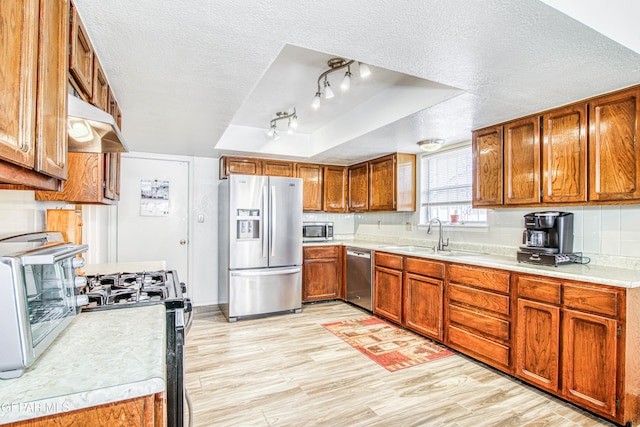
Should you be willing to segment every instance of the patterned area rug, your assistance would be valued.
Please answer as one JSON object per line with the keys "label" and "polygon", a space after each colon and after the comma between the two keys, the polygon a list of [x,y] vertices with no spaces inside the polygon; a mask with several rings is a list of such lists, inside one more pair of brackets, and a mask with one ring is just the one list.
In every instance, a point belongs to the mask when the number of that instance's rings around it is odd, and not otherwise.
{"label": "patterned area rug", "polygon": [[322,326],[391,372],[455,354],[454,353],[430,340],[399,328],[376,317],[372,316],[364,318],[324,324]]}

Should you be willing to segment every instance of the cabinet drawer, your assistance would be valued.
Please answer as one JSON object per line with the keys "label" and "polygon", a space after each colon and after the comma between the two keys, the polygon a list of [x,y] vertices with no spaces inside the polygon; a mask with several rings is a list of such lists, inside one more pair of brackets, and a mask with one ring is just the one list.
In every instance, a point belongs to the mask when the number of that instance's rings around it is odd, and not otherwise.
{"label": "cabinet drawer", "polygon": [[509,296],[501,295],[460,285],[450,284],[448,288],[449,300],[451,301],[458,302],[505,315],[509,315],[510,311],[509,302]]}
{"label": "cabinet drawer", "polygon": [[467,349],[474,353],[499,364],[505,367],[509,367],[510,363],[510,349],[509,347],[484,338],[467,331],[465,331],[454,326],[449,326],[448,331],[448,338],[449,344]]}
{"label": "cabinet drawer", "polygon": [[449,321],[464,326],[505,341],[509,341],[510,335],[509,328],[510,322],[483,314],[475,312],[460,307],[449,305]]}
{"label": "cabinet drawer", "polygon": [[477,287],[496,291],[504,293],[509,293],[509,282],[510,274],[507,272],[484,269],[453,264],[449,266],[449,281],[452,282],[467,284]]}
{"label": "cabinet drawer", "polygon": [[555,304],[561,304],[561,283],[547,280],[540,278],[519,276],[517,279],[517,292],[519,297]]}
{"label": "cabinet drawer", "polygon": [[612,317],[618,317],[618,292],[610,289],[600,289],[590,288],[569,284],[563,284],[563,302],[566,307],[589,312],[596,313]]}
{"label": "cabinet drawer", "polygon": [[339,257],[340,250],[340,246],[321,246],[316,247],[304,247],[303,250],[305,260],[308,259],[331,258],[335,258]]}
{"label": "cabinet drawer", "polygon": [[417,274],[441,279],[444,278],[444,263],[431,261],[419,258],[406,257],[406,271]]}
{"label": "cabinet drawer", "polygon": [[401,270],[403,269],[403,257],[399,255],[389,254],[390,253],[375,252],[375,266],[382,266],[394,269]]}

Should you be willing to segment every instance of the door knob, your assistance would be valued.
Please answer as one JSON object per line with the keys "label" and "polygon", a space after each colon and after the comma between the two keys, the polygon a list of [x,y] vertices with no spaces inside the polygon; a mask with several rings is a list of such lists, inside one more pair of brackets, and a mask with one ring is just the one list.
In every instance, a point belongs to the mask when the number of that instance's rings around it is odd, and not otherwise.
{"label": "door knob", "polygon": [[186,244],[186,240],[182,239],[184,240],[180,240],[180,245],[185,245]]}

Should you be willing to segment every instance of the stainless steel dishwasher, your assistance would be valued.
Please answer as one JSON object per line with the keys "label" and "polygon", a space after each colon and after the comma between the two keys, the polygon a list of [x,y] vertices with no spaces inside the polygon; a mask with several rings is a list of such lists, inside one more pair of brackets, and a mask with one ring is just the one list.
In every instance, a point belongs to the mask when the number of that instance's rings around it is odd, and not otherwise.
{"label": "stainless steel dishwasher", "polygon": [[347,301],[348,301],[372,312],[372,273],[371,250],[350,247],[346,247],[346,283]]}

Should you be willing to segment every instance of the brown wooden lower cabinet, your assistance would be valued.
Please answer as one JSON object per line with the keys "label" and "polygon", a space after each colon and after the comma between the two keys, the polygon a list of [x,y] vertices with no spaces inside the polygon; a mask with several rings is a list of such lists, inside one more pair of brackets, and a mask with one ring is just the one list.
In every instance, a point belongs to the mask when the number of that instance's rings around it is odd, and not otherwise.
{"label": "brown wooden lower cabinet", "polygon": [[342,267],[341,246],[311,246],[303,248],[303,294],[302,298],[303,302],[308,302],[341,298],[342,280]]}
{"label": "brown wooden lower cabinet", "polygon": [[402,321],[403,285],[403,257],[398,255],[375,252],[374,271],[373,298],[373,312],[401,325]]}
{"label": "brown wooden lower cabinet", "polygon": [[523,299],[518,299],[517,315],[518,319],[517,327],[516,375],[524,380],[553,393],[558,393],[560,385],[559,371],[560,355],[560,308],[549,304]]}
{"label": "brown wooden lower cabinet", "polygon": [[404,326],[425,336],[441,341],[443,337],[443,323],[444,271],[445,267],[444,263],[415,258],[406,257],[405,262],[404,285]]}
{"label": "brown wooden lower cabinet", "polygon": [[562,344],[563,372],[562,379],[563,383],[562,392],[563,397],[595,412],[615,417],[618,409],[616,405],[617,395],[616,385],[618,360],[617,355],[617,321],[600,316],[568,310],[563,310],[563,337]]}
{"label": "brown wooden lower cabinet", "polygon": [[509,373],[513,373],[512,338],[513,317],[511,307],[510,272],[467,265],[450,264],[448,268],[449,274],[446,295],[447,307],[445,339],[446,344],[492,366]]}
{"label": "brown wooden lower cabinet", "polygon": [[117,426],[140,427],[162,427],[166,425],[165,406],[165,397],[163,393],[156,394],[82,409],[14,423],[7,424],[7,427],[48,427],[71,426]]}
{"label": "brown wooden lower cabinet", "polygon": [[[516,376],[593,412],[622,424],[640,421],[637,390],[640,383],[640,373],[636,373],[639,361],[636,356],[639,334],[640,307],[635,307],[640,298],[639,289],[627,289],[527,275],[517,275],[516,284],[518,297],[517,326]],[[632,348],[632,356],[625,353]]]}

